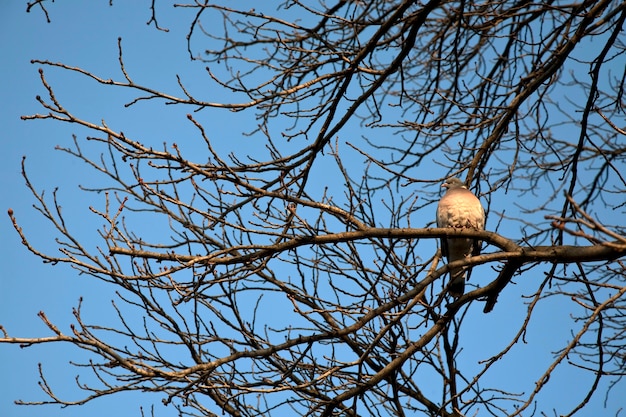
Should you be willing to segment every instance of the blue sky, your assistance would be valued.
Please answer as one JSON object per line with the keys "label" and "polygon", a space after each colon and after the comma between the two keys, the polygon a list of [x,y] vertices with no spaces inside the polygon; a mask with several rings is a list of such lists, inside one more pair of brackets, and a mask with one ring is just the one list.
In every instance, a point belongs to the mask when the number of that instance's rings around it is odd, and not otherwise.
{"label": "blue sky", "polygon": [[[32,207],[34,201],[20,174],[21,159],[25,154],[28,171],[36,188],[46,190],[49,196],[57,185],[65,214],[76,226],[76,233],[95,246],[91,225],[96,222],[87,207],[95,204],[93,195],[80,192],[77,186],[99,181],[84,164],[54,149],[56,145],[70,146],[72,133],[82,138],[85,132],[74,126],[48,121],[22,121],[19,117],[43,111],[34,96],[46,94],[37,74],[40,66],[29,63],[31,59],[44,59],[82,67],[105,77],[121,78],[117,62],[117,38],[122,37],[128,72],[140,83],[159,86],[169,92],[180,94],[174,75],[180,74],[188,87],[209,90],[206,95],[214,101],[229,100],[203,83],[203,64],[190,64],[185,37],[191,13],[185,10],[170,10],[161,14],[159,24],[170,29],[170,33],[162,33],[145,24],[149,18],[148,2],[116,2],[112,9],[106,1],[78,3],[56,2],[49,7],[52,23],[46,23],[43,13],[36,9],[27,15],[24,2],[11,1],[0,4],[0,43],[5,60],[0,69],[0,95],[4,103],[0,118],[0,139],[2,146],[0,177],[3,193],[0,202],[0,322],[12,336],[35,337],[50,334],[36,314],[42,310],[56,324],[67,331],[73,319],[72,310],[82,296],[86,316],[96,319],[112,314],[113,289],[90,277],[80,276],[68,266],[44,264],[22,246],[5,213],[11,207],[24,231],[43,252],[56,252],[50,227]],[[21,407],[13,405],[14,399],[41,400],[46,397],[39,391],[37,363],[41,362],[50,384],[72,398],[81,398],[73,386],[75,371],[68,363],[85,359],[86,355],[69,345],[46,345],[21,349],[17,346],[0,344],[0,414],[11,417],[139,415],[139,407],[156,403],[156,415],[174,415],[174,409],[160,406],[160,397],[143,394],[126,394],[97,400],[84,406],[61,409],[57,406]],[[71,103],[78,116],[96,121],[104,117],[109,124],[122,126],[126,134],[179,143],[185,151],[185,136],[195,134],[185,116],[189,109],[169,108],[164,112],[160,104],[147,102],[124,110],[123,106],[132,96],[122,91],[112,93],[90,81],[52,68],[45,68],[46,79],[54,85],[61,101]],[[537,378],[542,366],[568,338],[569,309],[560,305],[540,304],[547,321],[531,324],[527,337],[532,346],[520,345],[510,355],[518,358],[488,377],[515,386],[511,381]],[[509,338],[488,331],[494,327],[513,334],[523,320],[525,309],[520,290],[513,289],[503,294],[500,303],[511,307],[496,314],[484,316],[479,307],[470,312],[466,351],[467,362],[484,358],[485,350],[497,352]],[[241,131],[252,127],[254,122],[235,112],[204,112],[196,116],[229,146],[247,146],[249,139],[242,138]],[[589,376],[574,369],[555,375],[544,395],[556,406],[569,400],[577,390],[585,390],[590,382]],[[604,415],[603,397],[597,394],[592,400],[588,415]],[[623,397],[612,395],[608,404],[609,411],[625,405]],[[87,151],[97,155],[98,149],[86,146]],[[518,230],[503,228],[503,232],[515,234]],[[624,389],[623,383],[614,390]]]}
{"label": "blue sky", "polygon": [[[140,70],[139,78],[149,83],[158,80],[175,87],[177,61],[189,62],[183,32],[167,37],[145,24],[150,17],[143,1],[135,7],[108,7],[108,2],[90,2],[89,7],[57,3],[49,5],[52,23],[46,23],[43,14],[36,8],[30,13],[25,13],[25,2],[11,1],[0,4],[0,43],[5,59],[1,69],[0,93],[6,103],[0,113],[1,139],[3,147],[0,179],[4,192],[1,198],[0,239],[3,260],[0,269],[0,322],[12,336],[42,336],[50,334],[36,314],[41,311],[67,332],[72,318],[72,309],[83,296],[86,314],[92,318],[101,314],[111,314],[112,289],[98,281],[81,276],[65,265],[52,266],[44,264],[23,247],[6,214],[10,206],[24,229],[42,250],[57,254],[50,227],[32,208],[33,201],[20,174],[21,157],[27,155],[26,164],[37,189],[47,189],[48,196],[58,185],[65,215],[85,223],[96,220],[89,216],[88,209],[94,202],[77,190],[77,184],[88,183],[95,174],[78,161],[54,150],[56,145],[68,145],[76,127],[45,121],[22,121],[19,117],[43,111],[34,98],[38,95],[46,96],[38,75],[39,65],[30,64],[31,59],[48,59],[100,71],[118,77],[117,58],[117,37],[123,36],[129,55],[138,58],[128,63],[132,70]],[[35,346],[27,349],[1,345],[0,414],[13,417],[41,416],[72,416],[139,415],[139,406],[151,404],[127,395],[104,399],[83,407],[62,409],[58,406],[28,407],[12,405],[14,400],[44,400],[39,388],[37,363],[41,362],[50,383],[66,393],[73,391],[74,372],[69,365],[69,361],[85,359],[85,355],[68,345]],[[121,106],[125,97],[113,97],[80,77],[69,77],[62,72],[46,69],[46,78],[58,88],[59,98],[77,103],[78,113],[88,119],[99,120],[103,113],[111,117],[110,122],[127,121],[135,116],[131,112],[121,115],[101,110]],[[158,122],[136,125],[125,123],[125,129],[149,135],[158,131],[167,136],[167,123],[158,124],[162,117],[146,114],[147,105],[137,112]],[[68,397],[78,399],[78,395]]]}

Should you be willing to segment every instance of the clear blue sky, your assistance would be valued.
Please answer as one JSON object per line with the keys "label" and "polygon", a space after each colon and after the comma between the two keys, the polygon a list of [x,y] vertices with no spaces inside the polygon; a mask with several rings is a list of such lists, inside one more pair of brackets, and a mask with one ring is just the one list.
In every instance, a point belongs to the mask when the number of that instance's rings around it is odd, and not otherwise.
{"label": "clear blue sky", "polygon": [[[48,4],[52,23],[46,23],[44,15],[36,8],[30,13],[25,12],[26,2],[12,1],[0,3],[0,38],[3,62],[0,68],[0,94],[4,103],[0,112],[1,170],[2,194],[0,198],[0,245],[2,256],[0,267],[0,322],[11,335],[29,337],[50,335],[36,314],[43,311],[66,332],[72,319],[72,309],[83,296],[86,314],[92,318],[113,313],[110,302],[113,290],[98,281],[80,275],[65,265],[52,266],[44,264],[23,247],[6,214],[11,207],[25,231],[44,252],[57,253],[48,224],[31,208],[34,202],[20,174],[21,157],[26,155],[28,169],[38,190],[46,189],[49,196],[58,185],[65,213],[78,224],[97,221],[88,213],[88,207],[95,204],[88,195],[78,192],[77,185],[94,179],[94,173],[79,162],[53,149],[58,145],[70,145],[72,133],[81,134],[77,127],[46,121],[22,122],[20,116],[44,111],[35,100],[36,95],[46,96],[38,75],[39,65],[30,64],[31,59],[47,59],[85,67],[117,78],[120,74],[117,65],[117,37],[122,36],[128,53],[130,67],[142,81],[149,83],[158,81],[174,89],[179,66],[188,64],[183,26],[178,26],[179,32],[165,35],[147,26],[149,11],[145,2],[131,2],[129,8],[120,3],[111,8],[106,1]],[[159,402],[160,398],[146,401],[127,395],[99,400],[83,407],[62,409],[57,406],[29,407],[12,405],[15,399],[45,400],[38,386],[37,363],[41,362],[51,384],[72,399],[80,399],[73,386],[75,372],[68,363],[73,360],[83,361],[85,355],[68,345],[36,346],[22,350],[16,345],[0,345],[0,415],[9,417],[139,415],[139,406]],[[59,99],[79,104],[73,109],[85,119],[98,120],[106,116],[111,123],[122,122],[125,130],[150,135],[158,131],[165,140],[185,116],[178,110],[168,126],[162,115],[151,114],[149,105],[121,114],[119,109],[128,95],[111,96],[79,77],[69,77],[62,72],[46,68],[46,78],[58,88]]]}
{"label": "clear blue sky", "polygon": [[[67,266],[45,265],[22,246],[5,213],[10,206],[27,234],[44,253],[56,251],[50,228],[32,207],[34,201],[20,174],[21,157],[27,155],[27,166],[36,188],[50,193],[58,185],[65,214],[86,229],[93,229],[94,219],[89,213],[92,195],[79,192],[76,185],[89,182],[93,173],[82,164],[54,149],[57,144],[70,145],[72,133],[82,137],[77,127],[46,121],[21,121],[20,116],[42,112],[34,96],[46,96],[38,75],[38,66],[30,63],[30,59],[48,59],[92,70],[103,76],[120,77],[117,61],[117,38],[122,36],[129,71],[144,83],[162,87],[178,94],[174,74],[181,74],[191,87],[202,88],[202,65],[190,65],[185,40],[191,13],[162,6],[159,24],[171,30],[166,34],[145,25],[149,18],[148,2],[115,2],[112,8],[104,0],[85,2],[56,2],[48,6],[53,23],[46,23],[43,13],[36,9],[27,15],[23,1],[6,1],[0,4],[0,39],[3,63],[0,67],[0,94],[3,104],[0,114],[0,140],[2,145],[0,177],[3,192],[0,201],[0,322],[11,335],[26,337],[45,336],[49,333],[36,314],[43,310],[53,322],[66,330],[73,320],[72,311],[80,296],[84,298],[85,314],[93,318],[112,314],[110,303],[113,289],[90,277],[80,276]],[[138,394],[99,399],[85,406],[61,409],[57,406],[21,407],[13,405],[14,399],[39,400],[46,398],[39,390],[37,364],[41,362],[51,385],[72,398],[79,399],[81,394],[74,389],[75,368],[68,365],[71,360],[84,360],[85,354],[68,345],[47,345],[21,349],[17,346],[0,344],[0,415],[14,417],[139,415],[139,406],[157,405],[157,416],[175,415],[174,410],[159,406],[160,398]],[[193,132],[183,115],[190,109],[166,109],[146,103],[124,111],[122,104],[131,96],[121,92],[114,94],[80,77],[69,76],[61,71],[46,68],[46,77],[56,86],[62,101],[72,103],[80,116],[95,121],[106,116],[107,122],[119,124],[125,132],[179,142]],[[522,345],[510,354],[516,359],[488,377],[506,382],[534,380],[552,353],[568,340],[569,311],[561,305],[544,304],[546,322],[533,323],[527,336],[530,346]],[[487,330],[493,328],[515,330],[526,308],[518,290],[504,293],[499,303],[512,306],[485,317],[477,307],[470,317],[476,323],[468,327],[475,337],[467,342],[468,360],[484,357],[484,349],[495,352],[508,340]],[[542,397],[559,406],[577,392],[585,392],[591,380],[587,374],[569,370],[555,375]],[[216,135],[223,135],[231,142],[242,140],[238,133],[251,121],[242,115],[223,112],[218,118],[215,114],[201,115]],[[626,405],[623,395],[611,395],[607,410],[603,408],[603,395],[595,395],[588,415],[601,415]],[[613,388],[618,392],[626,389],[623,383]],[[217,95],[213,101],[231,100]],[[517,228],[502,230],[514,235]],[[76,230],[89,238],[88,230]]]}

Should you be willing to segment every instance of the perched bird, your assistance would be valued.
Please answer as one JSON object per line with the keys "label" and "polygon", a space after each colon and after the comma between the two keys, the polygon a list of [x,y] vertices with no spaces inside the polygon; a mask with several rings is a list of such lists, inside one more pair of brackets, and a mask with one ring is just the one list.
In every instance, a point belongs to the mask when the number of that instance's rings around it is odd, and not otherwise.
{"label": "perched bird", "polygon": [[[459,229],[467,229],[484,230],[485,220],[484,210],[479,200],[464,184],[459,178],[451,178],[441,185],[448,190],[440,200],[437,208],[436,217],[437,226],[441,228],[449,227]],[[442,254],[447,258],[448,263],[478,255],[481,248],[481,241],[471,238],[444,238],[441,241]],[[461,296],[464,292],[466,271],[469,267],[460,267],[450,270],[450,283],[448,287],[449,294],[456,298]]]}

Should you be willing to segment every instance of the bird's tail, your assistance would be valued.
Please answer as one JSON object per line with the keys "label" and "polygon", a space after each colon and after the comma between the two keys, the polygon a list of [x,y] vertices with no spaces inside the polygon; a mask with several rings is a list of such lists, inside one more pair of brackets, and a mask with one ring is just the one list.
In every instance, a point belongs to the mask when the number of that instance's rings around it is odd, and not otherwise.
{"label": "bird's tail", "polygon": [[463,295],[465,286],[465,268],[459,268],[450,272],[451,277],[450,282],[448,286],[448,292],[452,297],[457,298]]}

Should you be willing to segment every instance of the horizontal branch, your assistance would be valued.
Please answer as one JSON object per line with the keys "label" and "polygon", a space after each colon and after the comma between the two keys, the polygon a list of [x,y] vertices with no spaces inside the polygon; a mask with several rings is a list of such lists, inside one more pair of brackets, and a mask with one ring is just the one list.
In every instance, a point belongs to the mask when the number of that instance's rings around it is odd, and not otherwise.
{"label": "horizontal branch", "polygon": [[190,266],[196,264],[238,264],[251,262],[306,245],[325,245],[365,239],[400,239],[458,237],[477,238],[499,247],[503,252],[481,257],[482,263],[495,260],[516,259],[522,263],[538,261],[560,263],[601,261],[615,259],[626,255],[626,244],[618,241],[588,246],[574,246],[568,245],[524,247],[494,232],[473,230],[445,228],[371,228],[363,230],[328,234],[322,235],[300,236],[272,245],[253,245],[239,246],[201,256],[177,254],[172,252],[164,253],[131,249],[132,248],[113,247],[109,250],[111,255],[124,255],[146,259],[186,263]]}

